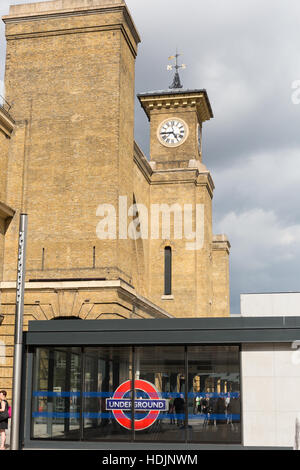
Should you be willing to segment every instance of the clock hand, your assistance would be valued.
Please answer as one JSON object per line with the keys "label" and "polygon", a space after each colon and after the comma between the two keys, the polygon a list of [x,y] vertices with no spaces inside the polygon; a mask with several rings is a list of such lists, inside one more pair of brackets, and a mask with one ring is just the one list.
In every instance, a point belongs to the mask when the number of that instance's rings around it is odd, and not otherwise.
{"label": "clock hand", "polygon": [[177,138],[180,133],[179,130],[175,135],[174,127],[172,127],[173,131],[174,138],[175,136]]}
{"label": "clock hand", "polygon": [[163,132],[165,133],[161,133],[161,135],[169,135],[173,134],[173,135],[176,139],[176,134],[175,136],[174,132]]}

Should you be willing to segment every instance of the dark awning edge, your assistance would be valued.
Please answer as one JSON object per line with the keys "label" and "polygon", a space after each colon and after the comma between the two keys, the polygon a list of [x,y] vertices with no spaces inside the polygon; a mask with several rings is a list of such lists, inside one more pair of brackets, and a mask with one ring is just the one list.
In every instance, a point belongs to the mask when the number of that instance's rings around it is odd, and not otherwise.
{"label": "dark awning edge", "polygon": [[58,322],[36,321],[29,321],[29,329],[26,335],[26,345],[98,345],[163,344],[212,344],[216,343],[229,344],[274,342],[287,343],[300,340],[300,317],[231,317],[229,318],[191,318],[185,319],[181,318],[144,320],[87,320],[80,322],[73,320],[62,320]]}

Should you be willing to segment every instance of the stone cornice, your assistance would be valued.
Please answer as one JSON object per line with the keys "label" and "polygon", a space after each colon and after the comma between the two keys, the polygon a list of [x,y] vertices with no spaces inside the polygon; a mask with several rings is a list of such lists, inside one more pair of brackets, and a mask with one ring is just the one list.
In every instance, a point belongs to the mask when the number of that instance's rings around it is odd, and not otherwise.
{"label": "stone cornice", "polygon": [[226,235],[224,234],[220,234],[222,235],[213,235],[213,239],[212,241],[213,243],[212,247],[213,251],[226,251],[229,255],[231,246],[229,241]]}
{"label": "stone cornice", "polygon": [[14,217],[15,213],[15,211],[11,208],[2,202],[0,202],[0,218],[4,220]]}
{"label": "stone cornice", "polygon": [[152,176],[150,184],[154,185],[171,184],[184,184],[189,183],[198,186],[205,186],[209,192],[211,199],[213,196],[214,184],[211,176],[209,171],[203,172],[199,172],[198,168],[174,168],[176,169],[158,170],[154,170]]}
{"label": "stone cornice", "polygon": [[[89,291],[105,289],[115,289],[133,303],[135,307],[156,318],[173,318],[173,316],[163,309],[153,303],[149,300],[138,294],[133,287],[130,286],[125,282],[121,280],[86,281],[72,281],[70,278],[70,281],[60,281],[58,282],[54,280],[50,282],[25,282],[25,296],[27,292],[43,292],[62,291],[87,290]],[[2,281],[0,284],[0,292],[13,291],[16,289],[16,282],[12,281]]]}
{"label": "stone cornice", "polygon": [[41,1],[29,1],[25,3],[19,4],[10,5],[9,10],[10,16],[20,15],[24,14],[29,15],[35,15],[39,13],[43,13],[51,11],[60,11],[65,10],[69,11],[72,10],[97,8],[106,6],[125,5],[125,0],[49,0],[45,1],[39,0]]}
{"label": "stone cornice", "polygon": [[158,170],[154,170],[152,175],[151,184],[178,184],[187,183],[196,184],[198,173],[197,169],[181,168],[173,168],[175,169]]}
{"label": "stone cornice", "polygon": [[198,177],[197,179],[196,186],[203,186],[203,185],[207,186],[207,188],[211,198],[213,198],[213,192],[215,188],[215,186],[213,180],[209,171],[205,171],[207,172],[198,173]]}
{"label": "stone cornice", "polygon": [[[209,171],[199,171],[198,167],[179,168],[159,169],[160,170],[155,169],[155,162],[152,162],[152,166],[136,142],[134,144],[134,162],[145,178],[150,185],[175,184],[182,184],[187,183],[194,184],[197,186],[206,186],[211,198],[213,197],[214,185],[213,180]],[[186,161],[184,162],[188,164],[190,162]]]}
{"label": "stone cornice", "polygon": [[48,11],[34,11],[28,12],[24,11],[19,14],[14,13],[14,14],[3,16],[2,19],[6,25],[11,24],[32,21],[44,20],[69,17],[121,12],[132,36],[136,44],[131,44],[131,41],[123,25],[118,23],[110,25],[98,25],[80,28],[73,28],[49,31],[33,31],[22,33],[6,34],[6,39],[11,40],[63,34],[69,34],[83,32],[90,32],[116,29],[120,29],[131,47],[132,51],[136,57],[136,46],[141,40],[128,9],[126,5],[120,2],[116,4],[112,2],[102,6],[82,7]]}
{"label": "stone cornice", "polygon": [[0,128],[3,133],[8,137],[11,137],[12,131],[13,133],[15,123],[14,121],[8,112],[1,106],[0,107]]}
{"label": "stone cornice", "polygon": [[184,91],[174,92],[165,91],[141,94],[138,95],[138,98],[149,120],[150,120],[150,116],[153,111],[171,110],[180,108],[181,109],[193,108],[196,110],[199,121],[202,122],[212,119],[213,115],[206,90],[188,90]]}

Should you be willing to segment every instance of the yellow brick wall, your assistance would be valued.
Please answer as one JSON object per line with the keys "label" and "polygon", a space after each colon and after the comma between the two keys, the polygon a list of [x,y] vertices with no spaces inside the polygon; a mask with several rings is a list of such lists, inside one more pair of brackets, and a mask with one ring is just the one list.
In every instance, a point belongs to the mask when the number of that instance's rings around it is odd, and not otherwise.
{"label": "yellow brick wall", "polygon": [[8,149],[9,143],[9,139],[0,129],[0,202],[5,202],[6,196],[6,184],[7,164]]}
{"label": "yellow brick wall", "polygon": [[[4,274],[6,280],[13,280],[16,276],[16,238],[19,210],[28,212],[30,236],[27,253],[27,278],[60,277],[124,277],[126,281],[131,282],[131,240],[119,241],[99,240],[96,235],[96,229],[99,219],[96,215],[97,206],[110,202],[117,210],[119,194],[132,198],[133,191],[132,178],[126,176],[132,167],[134,106],[134,51],[136,47],[122,11],[20,22],[10,22],[6,24],[7,46],[6,83],[7,99],[13,101],[12,113],[17,123],[11,146],[11,157],[8,169],[8,203],[18,211],[6,235]],[[93,269],[93,246],[96,251],[95,269]],[[44,263],[41,257],[44,249]]]}
{"label": "yellow brick wall", "polygon": [[[193,220],[195,225],[196,215],[196,204],[204,205],[204,243],[200,250],[187,250],[187,243],[192,242],[185,238],[184,233],[182,239],[174,239],[174,216],[171,214],[171,235],[170,239],[151,240],[150,255],[150,293],[153,301],[177,317],[197,317],[210,315],[210,301],[212,297],[211,260],[211,241],[212,237],[211,220],[211,196],[206,185],[195,186],[196,172],[191,174],[182,170],[180,179],[176,180],[172,172],[164,174],[165,182],[151,186],[151,203],[158,204],[166,203],[170,206],[177,204],[183,209],[185,204],[193,204]],[[172,247],[172,297],[164,297],[164,249],[167,245]],[[162,227],[160,218],[160,235]],[[190,178],[189,182],[183,180]],[[155,175],[158,179],[159,172]]]}
{"label": "yellow brick wall", "polygon": [[[182,239],[175,239],[173,228],[174,217],[171,215],[171,236],[167,239],[161,239],[162,217],[160,221],[160,239],[150,241],[149,262],[149,293],[153,302],[165,309],[173,315],[179,317],[193,317],[214,316],[216,307],[219,315],[229,315],[229,280],[225,275],[228,268],[228,256],[223,258],[223,264],[214,261],[213,254],[212,209],[212,200],[214,185],[209,172],[202,163],[202,158],[198,146],[198,131],[199,115],[196,107],[188,101],[181,92],[176,99],[175,90],[168,104],[168,94],[164,98],[162,93],[156,96],[150,95],[152,106],[148,111],[150,116],[150,158],[154,166],[154,171],[151,177],[150,190],[150,204],[166,204],[170,207],[175,204],[179,205],[183,217],[184,204],[193,204],[193,218],[195,231],[196,209],[197,205],[203,207],[204,221],[203,233],[204,239],[203,246],[195,250],[188,250],[186,245],[188,241],[184,235]],[[157,136],[157,131],[163,120],[172,118],[180,118],[185,121],[189,129],[188,137],[182,145],[175,147],[162,146]],[[172,247],[172,296],[164,296],[164,250],[167,245]],[[188,103],[183,108],[177,104],[184,101]],[[148,98],[143,96],[144,102]]]}
{"label": "yellow brick wall", "polygon": [[[11,129],[8,123],[10,119],[4,110],[0,106],[0,204],[6,204],[7,171]],[[7,224],[5,215],[2,213],[0,208],[0,282],[2,279],[3,274],[4,254],[4,238],[6,230]],[[0,301],[1,303],[1,296]]]}
{"label": "yellow brick wall", "polygon": [[[5,222],[4,220],[0,218],[0,282],[3,278],[3,270],[4,252],[4,245],[5,227]],[[1,302],[1,296],[0,298],[0,304]]]}
{"label": "yellow brick wall", "polygon": [[[213,300],[212,311],[215,316],[228,316],[230,313],[230,301],[229,278],[229,244],[225,241],[219,241],[215,240],[213,244],[214,248],[212,253],[213,267],[212,271],[213,289]],[[217,236],[216,239],[224,239],[224,236]]]}
{"label": "yellow brick wall", "polygon": [[[149,252],[150,248],[149,236],[150,232],[150,227],[148,223],[148,238],[144,239],[140,238],[132,241],[133,247],[133,284],[141,295],[149,297],[150,293],[149,278],[150,261],[149,263],[150,256]],[[146,157],[143,155],[138,157],[133,169],[134,198],[137,205],[141,204],[148,209],[148,215],[149,217],[150,203],[150,175],[147,161],[145,164]],[[142,158],[144,164],[141,168],[138,164]]]}

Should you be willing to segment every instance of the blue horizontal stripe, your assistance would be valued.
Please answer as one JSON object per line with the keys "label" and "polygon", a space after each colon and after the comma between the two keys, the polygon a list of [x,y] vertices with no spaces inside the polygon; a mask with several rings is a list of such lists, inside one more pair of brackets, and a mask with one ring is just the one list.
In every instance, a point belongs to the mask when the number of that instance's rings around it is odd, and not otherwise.
{"label": "blue horizontal stripe", "polygon": [[[50,397],[80,397],[82,392],[64,392],[42,391],[34,391],[33,394],[34,397],[45,397],[43,398]],[[109,398],[113,396],[113,392],[84,392],[82,395],[86,398],[93,398],[97,397],[104,398]]]}
{"label": "blue horizontal stripe", "polygon": [[50,397],[61,397],[65,398],[70,397],[80,397],[81,393],[79,392],[59,392],[41,391],[34,391],[33,394],[34,397],[45,397],[43,398]]}
{"label": "blue horizontal stripe", "polygon": [[86,398],[98,398],[96,397],[105,398],[111,398],[113,396],[114,392],[84,392],[83,395]]}
{"label": "blue horizontal stripe", "polygon": [[[215,414],[208,415],[200,414],[199,415],[189,414],[188,416],[188,420],[200,420],[204,421],[205,419],[214,420],[224,420],[231,419],[235,421],[239,421],[240,419],[240,415],[238,414],[233,415]],[[161,413],[158,418],[159,419],[165,419],[170,420],[171,418],[174,419],[184,420],[185,418],[185,414],[165,414]]]}
{"label": "blue horizontal stripe", "polygon": [[112,413],[97,413],[87,412],[82,414],[85,419],[101,419],[99,418],[105,419],[109,419],[113,417]]}
{"label": "blue horizontal stripe", "polygon": [[235,421],[239,421],[240,419],[240,415],[238,414],[211,414],[205,415],[201,414],[203,415],[193,415],[189,416],[189,419],[199,419],[200,416],[205,418],[209,420],[224,420],[231,419]]}
{"label": "blue horizontal stripe", "polygon": [[[240,421],[240,414],[227,415],[221,414],[212,414],[207,416],[202,414],[203,415],[188,415],[188,420],[200,420],[204,421],[206,419],[210,421],[217,420],[215,421],[231,419],[233,421]],[[35,418],[41,417],[44,418],[61,418],[66,419],[71,418],[80,419],[80,413],[74,413],[52,412],[33,412],[32,415]],[[83,412],[83,418],[88,419],[110,419],[113,417],[112,413]],[[160,413],[157,419],[162,420],[166,419],[167,420],[174,419],[184,421],[185,419],[185,414],[170,414]],[[142,419],[147,416],[148,413],[140,413],[135,415],[136,420]]]}
{"label": "blue horizontal stripe", "polygon": [[[239,392],[225,393],[208,393],[202,392],[204,393],[188,393],[188,398],[217,398],[219,397],[226,398],[229,396],[231,398],[239,398],[240,395]],[[42,391],[34,391],[32,396],[39,397],[80,397],[81,392],[64,392]],[[88,398],[110,398],[114,396],[114,392],[83,392],[83,397]],[[175,398],[180,397],[183,393],[171,393],[168,392],[160,394],[162,398]]]}
{"label": "blue horizontal stripe", "polygon": [[184,398],[184,394],[181,392],[182,393],[170,392],[165,392],[160,395],[164,398],[176,398],[181,396],[182,394]]}
{"label": "blue horizontal stripe", "polygon": [[227,393],[224,392],[220,393],[212,393],[205,392],[201,393],[188,393],[188,398],[198,398],[196,397],[203,398],[219,398],[217,397],[225,398],[229,398],[227,397],[234,398],[239,398],[240,395],[239,392],[235,392]]}
{"label": "blue horizontal stripe", "polygon": [[80,413],[73,413],[53,412],[33,412],[32,415],[35,418],[39,417],[50,418],[64,418],[62,419],[70,418],[74,418],[79,419],[80,417]]}

